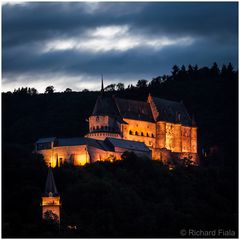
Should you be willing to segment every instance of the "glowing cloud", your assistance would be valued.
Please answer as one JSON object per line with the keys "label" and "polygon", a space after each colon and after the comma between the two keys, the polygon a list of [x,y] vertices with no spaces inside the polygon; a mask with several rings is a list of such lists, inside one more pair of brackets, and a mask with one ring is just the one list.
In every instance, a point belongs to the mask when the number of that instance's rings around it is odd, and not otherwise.
{"label": "glowing cloud", "polygon": [[151,38],[145,36],[139,35],[133,35],[129,29],[129,26],[125,25],[120,26],[106,26],[98,27],[92,30],[88,30],[85,35],[85,37],[81,37],[80,39],[76,38],[59,39],[48,42],[44,47],[43,52],[62,50],[68,50],[73,49],[81,51],[100,52],[113,51],[126,51],[133,48],[140,47],[148,47],[153,49],[158,50],[166,46],[176,45],[183,46],[191,45],[194,41],[194,39],[190,37],[186,36],[187,37],[171,38],[167,37],[167,36]]}

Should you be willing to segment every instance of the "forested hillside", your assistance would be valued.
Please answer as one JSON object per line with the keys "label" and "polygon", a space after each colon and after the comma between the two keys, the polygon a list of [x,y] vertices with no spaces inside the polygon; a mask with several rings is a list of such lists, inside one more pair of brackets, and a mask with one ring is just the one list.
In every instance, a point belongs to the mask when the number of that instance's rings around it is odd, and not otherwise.
{"label": "forested hillside", "polygon": [[[105,89],[106,94],[127,98],[146,101],[149,92],[154,96],[172,100],[183,101],[187,108],[190,114],[194,114],[198,126],[199,142],[199,151],[201,152],[202,148],[211,153],[218,153],[222,156],[227,156],[229,163],[229,156],[236,152],[237,146],[237,105],[238,73],[234,71],[232,65],[224,66],[220,69],[215,62],[211,68],[205,67],[199,69],[198,67],[189,65],[187,70],[183,65],[180,70],[177,66],[173,67],[172,75],[168,76],[159,76],[154,78],[150,81],[144,80],[138,80],[135,86],[130,85],[125,88],[123,83],[107,85]],[[33,144],[38,138],[43,137],[55,136],[60,137],[77,137],[82,136],[88,132],[88,122],[86,121],[92,112],[96,99],[99,93],[85,90],[81,92],[72,92],[70,88],[63,92],[54,92],[52,87],[48,87],[45,94],[37,94],[35,89],[22,88],[13,92],[3,93],[2,99],[3,101],[3,140],[4,144],[23,144],[33,148]]]}
{"label": "forested hillside", "polygon": [[[52,226],[46,226],[41,221],[40,197],[44,189],[47,170],[41,157],[33,155],[34,143],[38,138],[51,136],[64,137],[79,137],[87,133],[88,129],[87,119],[92,111],[99,92],[87,91],[75,92],[67,88],[65,92],[54,92],[53,87],[48,87],[45,94],[38,94],[36,90],[27,88],[17,89],[13,92],[2,93],[2,136],[3,206],[3,237],[42,237],[46,236],[109,237],[167,237],[180,237],[179,230],[188,228],[209,229],[219,228],[237,230],[237,173],[238,159],[237,154],[238,138],[238,72],[234,70],[231,64],[219,68],[215,63],[211,68],[206,67],[200,68],[196,66],[180,67],[174,66],[170,76],[158,76],[149,81],[143,79],[136,81],[136,86],[129,85],[124,87],[122,83],[105,86],[105,94],[126,98],[146,101],[148,94],[155,96],[172,100],[183,101],[190,114],[194,114],[198,126],[199,142],[199,153],[201,157],[201,163],[200,167],[177,168],[171,172],[159,162],[138,159],[135,155],[128,154],[123,157],[124,161],[112,163],[97,163],[79,168],[67,166],[53,171],[62,200],[62,228],[60,232]],[[76,230],[68,230],[67,225],[77,226]],[[202,155],[203,148],[206,154]]]}

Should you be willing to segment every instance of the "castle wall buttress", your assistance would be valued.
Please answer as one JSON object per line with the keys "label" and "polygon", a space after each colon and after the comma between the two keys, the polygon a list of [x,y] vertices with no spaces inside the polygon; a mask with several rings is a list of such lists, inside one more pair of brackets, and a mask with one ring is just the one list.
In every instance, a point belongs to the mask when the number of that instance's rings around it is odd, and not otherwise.
{"label": "castle wall buttress", "polygon": [[174,124],[173,126],[174,130],[173,132],[174,136],[173,141],[173,146],[172,151],[175,152],[182,152],[182,137],[181,128],[181,124]]}
{"label": "castle wall buttress", "polygon": [[174,124],[170,123],[166,123],[166,144],[165,146],[168,150],[172,150],[173,148],[173,147],[174,141],[173,143],[174,137]]}
{"label": "castle wall buttress", "polygon": [[186,126],[182,126],[182,152],[191,152],[191,127]]}
{"label": "castle wall buttress", "polygon": [[157,122],[156,125],[156,143],[155,147],[158,148],[165,148],[166,146],[166,122]]}
{"label": "castle wall buttress", "polygon": [[193,153],[197,153],[197,127],[192,127],[191,130],[191,152]]}

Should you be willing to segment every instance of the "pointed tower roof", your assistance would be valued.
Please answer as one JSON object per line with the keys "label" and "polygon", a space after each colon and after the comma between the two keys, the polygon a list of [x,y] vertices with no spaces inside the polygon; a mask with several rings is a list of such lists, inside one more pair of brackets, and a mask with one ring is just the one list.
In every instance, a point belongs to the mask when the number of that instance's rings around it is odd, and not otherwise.
{"label": "pointed tower roof", "polygon": [[51,193],[54,196],[58,195],[58,192],[56,187],[54,178],[51,167],[49,167],[48,174],[45,187],[45,193],[48,197]]}
{"label": "pointed tower roof", "polygon": [[97,100],[94,107],[92,114],[94,116],[119,116],[119,112],[116,105],[113,97],[108,97],[101,94],[102,95],[98,96]]}

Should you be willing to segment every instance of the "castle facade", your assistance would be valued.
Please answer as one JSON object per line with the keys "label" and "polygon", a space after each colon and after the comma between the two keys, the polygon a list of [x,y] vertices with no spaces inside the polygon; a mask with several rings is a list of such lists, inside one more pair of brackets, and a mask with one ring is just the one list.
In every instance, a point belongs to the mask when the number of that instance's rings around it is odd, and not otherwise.
{"label": "castle facade", "polygon": [[75,165],[82,165],[97,161],[115,160],[120,160],[122,154],[126,151],[132,151],[141,156],[146,156],[154,160],[160,160],[166,163],[171,159],[181,159],[186,158],[191,159],[194,163],[198,164],[197,143],[197,127],[194,119],[190,117],[183,103],[154,97],[149,94],[146,102],[118,98],[113,96],[109,97],[105,96],[103,90],[98,97],[91,116],[89,118],[89,133],[81,138],[73,138],[63,139],[51,138],[39,139],[36,143],[36,151],[44,156],[45,161],[53,167],[61,165],[65,161],[71,162]]}

